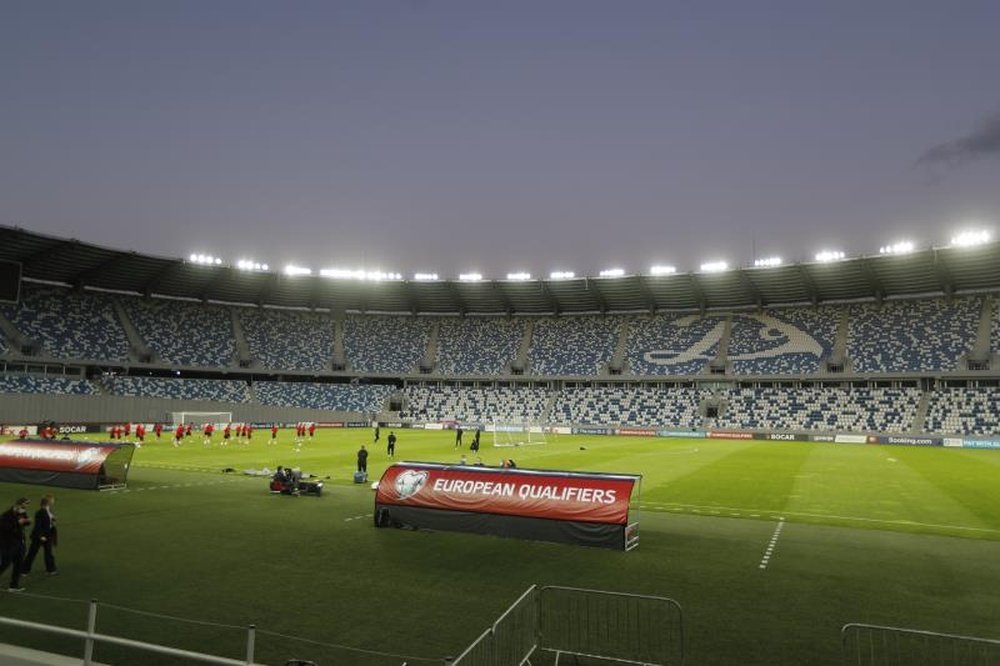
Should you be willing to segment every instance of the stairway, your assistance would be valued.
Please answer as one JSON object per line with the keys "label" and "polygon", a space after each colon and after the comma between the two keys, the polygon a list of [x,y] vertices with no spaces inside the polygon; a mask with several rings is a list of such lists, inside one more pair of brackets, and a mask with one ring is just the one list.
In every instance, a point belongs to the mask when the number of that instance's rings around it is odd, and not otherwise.
{"label": "stairway", "polygon": [[156,362],[156,356],[135,326],[119,299],[113,299],[113,306],[119,321],[126,335],[129,345],[129,355],[131,360],[142,363],[149,363]]}

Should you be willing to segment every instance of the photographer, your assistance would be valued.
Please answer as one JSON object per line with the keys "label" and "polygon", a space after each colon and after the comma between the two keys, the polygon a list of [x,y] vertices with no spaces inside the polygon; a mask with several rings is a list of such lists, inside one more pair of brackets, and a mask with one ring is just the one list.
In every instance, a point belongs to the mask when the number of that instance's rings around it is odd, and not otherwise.
{"label": "photographer", "polygon": [[12,507],[0,515],[0,554],[3,558],[0,562],[0,576],[6,570],[8,566],[12,567],[9,591],[16,592],[23,591],[20,582],[22,562],[25,552],[25,539],[24,530],[31,522],[27,515],[27,507],[29,500],[23,497],[17,500]]}

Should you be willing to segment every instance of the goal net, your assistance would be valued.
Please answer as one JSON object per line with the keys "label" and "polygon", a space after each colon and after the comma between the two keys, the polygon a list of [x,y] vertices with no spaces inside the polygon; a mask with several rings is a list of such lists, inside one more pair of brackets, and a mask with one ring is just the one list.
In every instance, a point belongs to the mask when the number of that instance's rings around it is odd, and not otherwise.
{"label": "goal net", "polygon": [[540,423],[530,420],[504,422],[495,421],[491,424],[493,435],[493,446],[498,447],[509,447],[546,444],[546,430]]}
{"label": "goal net", "polygon": [[172,423],[174,426],[182,424],[189,424],[199,425],[210,423],[219,426],[233,422],[232,417],[232,412],[185,412],[172,412]]}

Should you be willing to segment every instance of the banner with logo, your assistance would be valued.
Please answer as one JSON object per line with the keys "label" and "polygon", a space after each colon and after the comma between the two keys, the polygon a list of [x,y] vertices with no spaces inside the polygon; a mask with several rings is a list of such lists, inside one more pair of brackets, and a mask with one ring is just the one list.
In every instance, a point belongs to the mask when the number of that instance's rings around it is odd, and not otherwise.
{"label": "banner with logo", "polygon": [[706,436],[711,439],[740,440],[749,440],[755,438],[752,432],[719,431],[709,431]]}
{"label": "banner with logo", "polygon": [[650,428],[619,428],[617,432],[618,436],[642,436],[653,437],[657,435],[657,430]]}
{"label": "banner with logo", "polygon": [[427,463],[397,463],[386,469],[377,487],[375,520],[378,527],[391,525],[473,532],[621,549],[634,547],[637,543],[637,532],[629,545],[626,539],[631,499],[641,476],[581,473],[472,466],[455,466]]}
{"label": "banner with logo", "polygon": [[398,463],[388,468],[379,483],[376,502],[382,505],[404,505],[552,519],[621,524],[627,523],[631,492],[638,477],[630,476],[581,474],[468,466],[450,466],[408,463]]}
{"label": "banner with logo", "polygon": [[992,439],[994,440],[980,439],[964,439],[962,446],[965,448],[990,449],[1000,449],[1000,440]]}
{"label": "banner with logo", "polygon": [[35,440],[28,439],[0,442],[0,481],[40,484],[82,488],[124,487],[134,448],[129,444]]}

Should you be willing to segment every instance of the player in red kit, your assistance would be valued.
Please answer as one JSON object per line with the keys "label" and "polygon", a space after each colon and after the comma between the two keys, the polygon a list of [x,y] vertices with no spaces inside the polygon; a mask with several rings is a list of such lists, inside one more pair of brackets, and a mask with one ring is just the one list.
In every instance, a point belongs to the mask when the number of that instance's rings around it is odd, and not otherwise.
{"label": "player in red kit", "polygon": [[185,435],[185,428],[183,424],[178,424],[175,430],[174,437],[174,441],[173,446],[178,448]]}
{"label": "player in red kit", "polygon": [[161,437],[163,429],[163,425],[161,423],[158,423],[154,424],[154,432],[157,439],[158,441]]}
{"label": "player in red kit", "polygon": [[308,429],[309,435],[310,442],[312,440],[315,434],[316,428],[316,423],[312,423],[311,422]]}
{"label": "player in red kit", "polygon": [[144,439],[146,432],[144,424],[140,423],[135,426],[135,432],[137,440],[137,446],[141,447],[142,443],[144,443]]}
{"label": "player in red kit", "polygon": [[272,424],[271,431],[271,443],[276,445],[277,441],[277,437],[279,429],[277,423]]}

